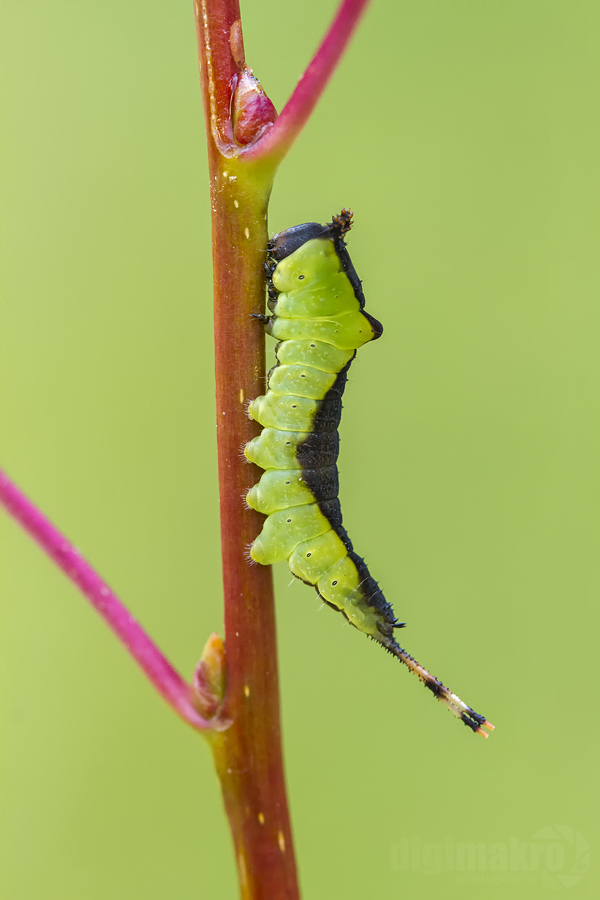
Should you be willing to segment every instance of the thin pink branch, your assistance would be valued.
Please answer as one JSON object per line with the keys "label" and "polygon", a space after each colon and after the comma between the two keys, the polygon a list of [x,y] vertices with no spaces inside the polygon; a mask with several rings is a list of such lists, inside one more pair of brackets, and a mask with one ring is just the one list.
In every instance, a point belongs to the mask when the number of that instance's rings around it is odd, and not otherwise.
{"label": "thin pink branch", "polygon": [[369,0],[343,0],[324,39],[275,123],[251,149],[240,154],[248,158],[283,157],[306,123],[340,60],[358,23],[361,16],[365,10]]}
{"label": "thin pink branch", "polygon": [[171,665],[150,638],[109,587],[77,550],[10,480],[0,469],[0,502],[8,512],[41,547],[44,551],[82,592],[136,661],[153,685],[178,715],[199,731],[209,729],[212,725],[199,715],[192,703],[191,687]]}

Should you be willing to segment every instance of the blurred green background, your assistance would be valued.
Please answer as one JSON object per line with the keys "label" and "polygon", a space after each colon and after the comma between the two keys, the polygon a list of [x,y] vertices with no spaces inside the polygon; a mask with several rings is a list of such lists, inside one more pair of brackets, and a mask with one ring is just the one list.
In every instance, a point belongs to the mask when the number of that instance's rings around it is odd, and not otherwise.
{"label": "blurred green background", "polygon": [[[375,0],[317,112],[278,175],[269,218],[273,232],[351,206],[356,214],[350,249],[372,312],[385,324],[384,339],[359,353],[345,400],[340,467],[345,523],[403,620],[405,647],[498,727],[487,743],[467,732],[402,669],[329,610],[282,565],[276,570],[286,762],[303,891],[306,899],[544,897],[562,889],[575,899],[600,895],[596,691],[599,505],[598,310],[600,5],[592,0]],[[222,626],[214,422],[209,206],[192,3],[161,0],[7,2],[2,6],[2,240],[1,463],[107,578],[179,667],[190,676],[208,634]],[[1,900],[232,898],[237,894],[229,837],[207,748],[158,699],[95,614],[14,524],[2,516],[0,636],[1,786]],[[242,8],[248,61],[280,110],[329,21],[333,0],[245,0]]]}

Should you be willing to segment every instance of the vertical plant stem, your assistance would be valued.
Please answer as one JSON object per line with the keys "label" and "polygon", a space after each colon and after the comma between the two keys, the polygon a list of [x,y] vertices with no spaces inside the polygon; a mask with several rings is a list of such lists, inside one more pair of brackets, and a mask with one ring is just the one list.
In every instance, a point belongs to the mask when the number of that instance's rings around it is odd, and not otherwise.
{"label": "vertical plant stem", "polygon": [[260,428],[246,416],[246,401],[264,392],[264,331],[250,314],[263,312],[265,294],[263,268],[267,238],[267,204],[274,172],[261,163],[249,164],[222,150],[230,143],[229,114],[232,84],[244,65],[238,4],[233,0],[197,0],[196,9],[208,142],[212,213],[217,436],[225,613],[226,695],[223,716],[233,722],[228,729],[212,736],[211,741],[233,839],[243,900],[295,900],[299,896],[282,761],[273,587],[270,567],[248,565],[247,549],[262,527],[263,517],[244,508],[243,497],[260,476],[258,470],[243,461],[242,445],[258,434]]}
{"label": "vertical plant stem", "polygon": [[[234,842],[243,898],[294,898],[298,896],[294,856],[285,789],[281,747],[277,660],[273,589],[270,567],[248,565],[246,549],[262,527],[263,518],[243,507],[242,498],[258,477],[257,470],[241,460],[240,447],[257,434],[257,428],[245,415],[246,400],[264,392],[264,335],[261,326],[249,317],[251,312],[262,311],[264,303],[263,261],[266,242],[266,198],[249,188],[240,192],[239,180],[232,191],[221,168],[217,182],[223,184],[213,210],[215,293],[215,341],[218,451],[224,593],[227,694],[223,715],[233,721],[231,728],[213,737],[213,747]],[[228,207],[234,195],[240,206],[233,217]]]}

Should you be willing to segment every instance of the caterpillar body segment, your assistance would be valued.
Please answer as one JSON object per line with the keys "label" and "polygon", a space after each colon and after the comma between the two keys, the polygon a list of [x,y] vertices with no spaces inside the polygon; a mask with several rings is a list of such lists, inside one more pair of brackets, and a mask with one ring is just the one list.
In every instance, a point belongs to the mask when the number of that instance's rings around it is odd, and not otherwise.
{"label": "caterpillar body segment", "polygon": [[314,587],[325,603],[342,613],[352,625],[378,642],[401,661],[467,726],[486,737],[490,725],[412,658],[394,639],[394,629],[402,626],[362,558],[356,552],[343,526],[338,494],[338,430],[348,369],[359,347],[382,336],[382,325],[365,310],[365,296],[343,240],[351,225],[352,214],[345,210],[328,225],[313,223],[296,226],[275,236],[268,245],[267,281],[269,315],[255,316],[279,342],[275,349],[277,363],[268,374],[266,394],[251,401],[247,413],[264,427],[260,435],[244,446],[245,457],[266,471],[245,497],[248,506],[268,516],[262,530],[250,549],[250,559],[264,565],[288,559],[293,575]]}

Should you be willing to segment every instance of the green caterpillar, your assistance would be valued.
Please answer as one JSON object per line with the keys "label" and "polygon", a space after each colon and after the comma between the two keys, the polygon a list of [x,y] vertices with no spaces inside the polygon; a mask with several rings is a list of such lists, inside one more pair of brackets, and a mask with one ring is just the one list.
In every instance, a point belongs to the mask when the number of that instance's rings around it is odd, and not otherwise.
{"label": "green caterpillar", "polygon": [[266,471],[246,496],[247,506],[268,516],[261,532],[250,548],[250,559],[263,565],[288,560],[293,575],[314,587],[326,604],[342,612],[351,624],[375,640],[409,667],[433,694],[474,731],[488,737],[482,727],[493,728],[482,715],[476,713],[403,650],[394,639],[394,629],[402,626],[361,557],[356,554],[343,524],[338,494],[338,429],[348,369],[360,346],[381,336],[383,326],[366,311],[362,287],[343,240],[352,223],[352,213],[346,209],[329,224],[308,223],[291,228],[273,237],[268,246],[268,307],[272,315],[256,315],[268,334],[279,340],[275,350],[277,362],[268,375],[266,394],[251,401],[247,414],[263,426],[263,432],[244,447],[245,457]]}

